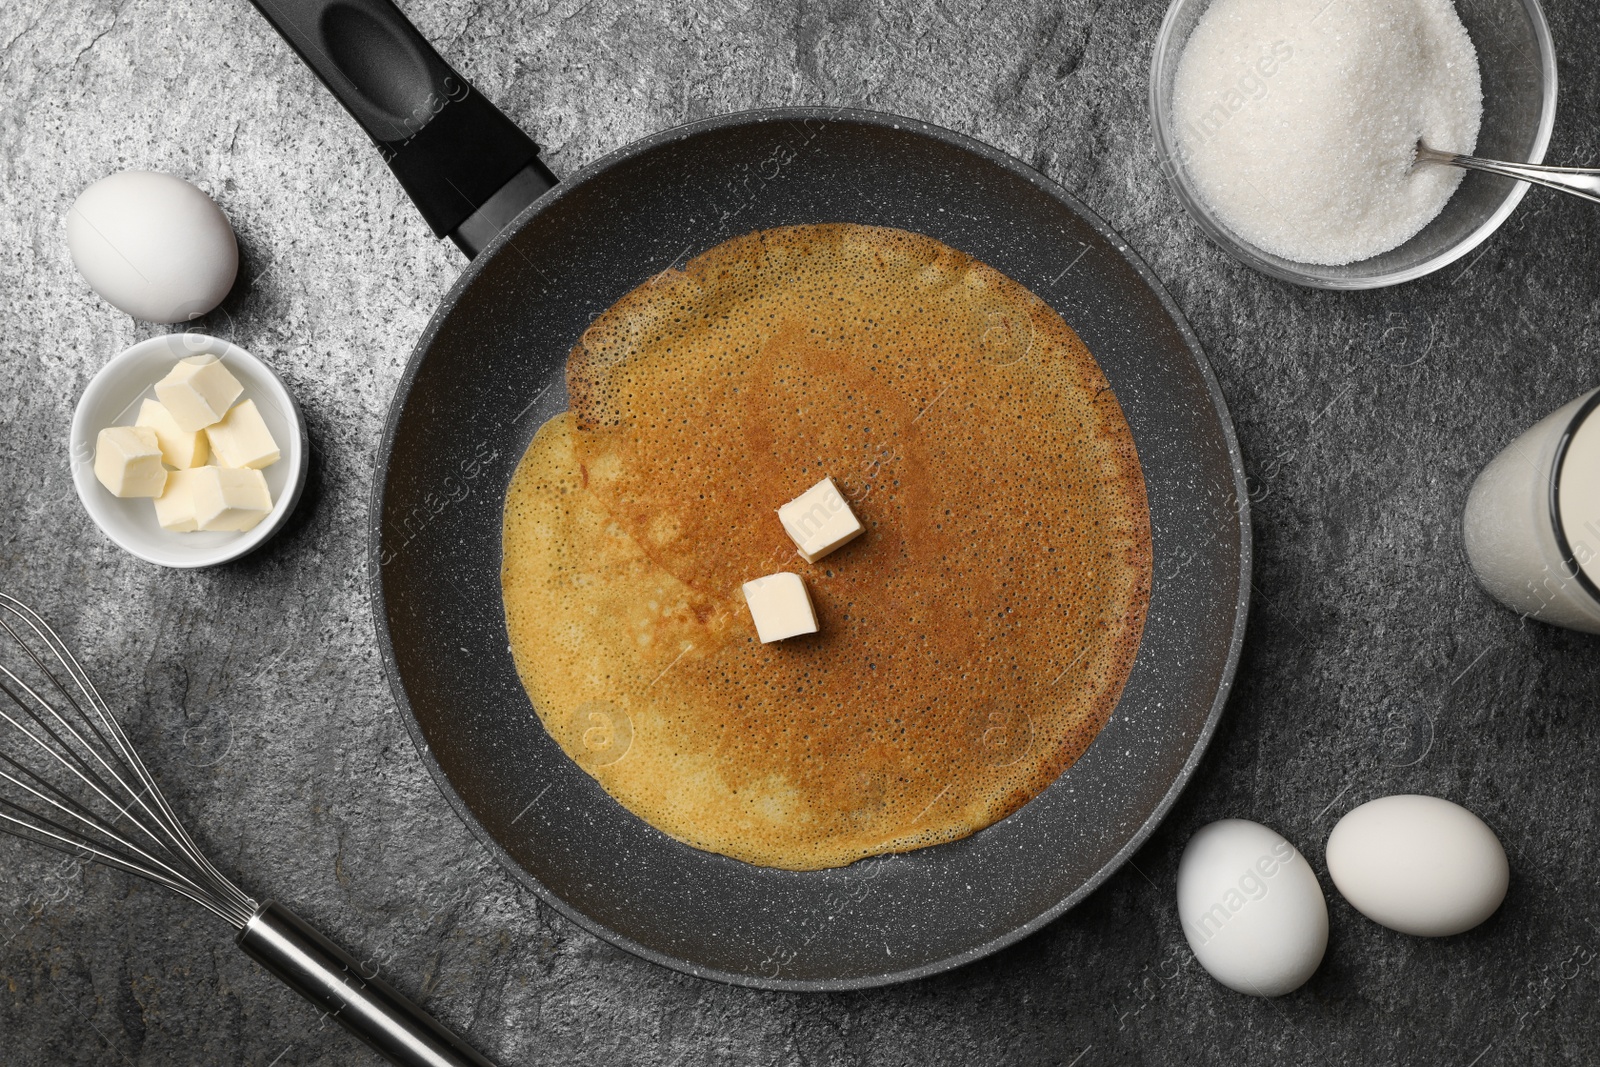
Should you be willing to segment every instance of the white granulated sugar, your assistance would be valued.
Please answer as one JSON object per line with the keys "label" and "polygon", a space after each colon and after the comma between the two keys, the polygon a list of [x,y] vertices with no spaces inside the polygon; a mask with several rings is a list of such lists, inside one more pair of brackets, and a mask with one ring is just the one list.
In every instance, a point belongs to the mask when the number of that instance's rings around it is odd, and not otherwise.
{"label": "white granulated sugar", "polygon": [[1454,167],[1412,164],[1419,138],[1432,148],[1466,154],[1475,148],[1483,108],[1477,54],[1451,0],[1216,0],[1194,28],[1178,64],[1173,99],[1178,149],[1198,192],[1224,224],[1260,250],[1308,264],[1340,265],[1372,257],[1404,243],[1440,213],[1464,174]]}

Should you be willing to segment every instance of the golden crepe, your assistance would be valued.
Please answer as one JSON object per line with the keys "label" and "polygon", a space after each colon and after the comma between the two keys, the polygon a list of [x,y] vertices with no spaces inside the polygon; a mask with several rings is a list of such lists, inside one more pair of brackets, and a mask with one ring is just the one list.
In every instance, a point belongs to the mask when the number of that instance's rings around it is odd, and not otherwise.
{"label": "golden crepe", "polygon": [[[568,359],[571,409],[540,428],[512,479],[505,507],[503,583],[508,630],[519,672],[545,728],[561,747],[632,813],[682,842],[756,864],[806,871],[961,838],[1019,809],[1081,755],[1111,714],[1135,658],[1149,597],[1152,549],[1143,479],[1124,414],[1088,350],[1055,312],[1016,281],[931,238],[897,230],[842,224],[771,229],[728,241],[633,290],[588,327]],[[775,509],[831,474],[868,532],[815,564],[803,562],[777,520]],[[817,609],[820,633],[763,646],[741,595],[741,583],[784,569],[802,575]]]}

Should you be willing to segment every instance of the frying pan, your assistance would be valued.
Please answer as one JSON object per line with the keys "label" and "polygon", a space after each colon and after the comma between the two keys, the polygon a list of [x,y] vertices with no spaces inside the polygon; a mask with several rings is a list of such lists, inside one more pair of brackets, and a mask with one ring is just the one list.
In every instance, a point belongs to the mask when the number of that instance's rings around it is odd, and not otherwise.
{"label": "frying pan", "polygon": [[[387,0],[252,0],[366,129],[433,228],[473,257],[417,342],[385,424],[369,522],[372,599],[385,667],[420,756],[462,819],[518,880],[579,925],[634,954],[695,975],[763,989],[842,990],[903,981],[958,966],[1017,940],[1070,908],[1108,878],[1153,831],[1193,772],[1219,717],[1239,656],[1250,587],[1249,517],[1239,453],[1223,400],[1203,353],[1169,297],[1118,236],[1059,186],[991,147],[923,122],[855,109],[791,108],[736,113],[667,130],[618,150],[557,183],[527,137],[447,66]],[[691,848],[662,835],[614,802],[545,734],[513,669],[499,588],[501,510],[508,479],[539,424],[566,408],[565,355],[591,320],[637,284],[725,240],[763,227],[838,221],[903,228],[932,236],[998,268],[1049,302],[1079,333],[1101,364],[1129,421],[1145,475],[1153,528],[1154,576],[1150,609],[1136,663],[1112,718],[1081,760],[1017,813],[958,842],[817,872],[769,870]]]}

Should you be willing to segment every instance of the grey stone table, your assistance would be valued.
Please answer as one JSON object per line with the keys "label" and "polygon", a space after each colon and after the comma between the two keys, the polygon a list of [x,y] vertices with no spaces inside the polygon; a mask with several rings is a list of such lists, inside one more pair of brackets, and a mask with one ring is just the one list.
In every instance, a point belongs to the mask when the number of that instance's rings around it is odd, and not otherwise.
{"label": "grey stone table", "polygon": [[[365,516],[381,419],[413,340],[461,265],[454,248],[433,240],[356,128],[243,0],[3,0],[0,30],[0,586],[32,601],[71,636],[210,852],[257,893],[289,900],[505,1063],[678,1065],[1263,1063],[1525,1065],[1600,1061],[1600,883],[1595,639],[1521,621],[1479,592],[1463,563],[1457,518],[1474,471],[1523,427],[1600,379],[1600,219],[1592,206],[1535,191],[1483,252],[1419,284],[1354,296],[1296,290],[1241,268],[1203,240],[1159,179],[1145,117],[1145,69],[1163,5],[1152,0],[704,0],[689,2],[411,0],[408,13],[482,91],[540,137],[558,174],[665,125],[750,106],[823,102],[883,108],[951,127],[999,146],[1061,182],[1110,222],[1163,278],[1209,352],[1238,425],[1255,503],[1256,599],[1238,685],[1204,765],[1170,818],[1132,862],[1077,910],[996,957],[931,981],[842,996],[775,995],[708,984],[640,962],[578,930],[507,878],[461,825],[416,759],[377,661],[364,577]],[[159,570],[118,551],[91,526],[70,488],[64,437],[75,396],[109,355],[151,333],[96,299],[72,270],[61,221],[77,190],[108,172],[134,167],[173,171],[209,190],[236,225],[245,258],[240,285],[202,325],[273,361],[302,399],[316,448],[309,491],[287,530],[251,559],[199,574]],[[224,926],[157,889],[0,840],[0,1064],[345,1064],[375,1060],[233,949]],[[1441,794],[1477,810],[1507,843],[1514,879],[1503,910],[1470,934],[1432,942],[1404,937],[1367,922],[1331,893],[1332,945],[1320,972],[1302,991],[1270,1003],[1227,992],[1194,964],[1174,914],[1173,880],[1182,843],[1205,821],[1235,815],[1262,820],[1295,839],[1321,874],[1325,834],[1345,809],[1404,790]],[[1563,84],[1553,162],[1600,161],[1600,24],[1581,0],[1550,0]]]}

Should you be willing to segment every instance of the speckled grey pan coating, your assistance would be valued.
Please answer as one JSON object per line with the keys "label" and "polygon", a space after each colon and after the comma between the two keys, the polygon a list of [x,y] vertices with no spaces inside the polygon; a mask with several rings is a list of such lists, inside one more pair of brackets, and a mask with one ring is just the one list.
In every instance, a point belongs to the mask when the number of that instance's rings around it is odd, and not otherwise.
{"label": "speckled grey pan coating", "polygon": [[[979,142],[923,123],[863,111],[786,109],[729,115],[667,131],[624,148],[578,173],[529,211],[465,270],[417,345],[388,418],[374,491],[370,540],[377,628],[391,682],[425,764],[468,825],[516,875],[581,926],[638,955],[692,974],[750,986],[799,990],[855,989],[925,976],[973,960],[1025,936],[1085,897],[1129,857],[1160,821],[1193,771],[1218,719],[1239,654],[1250,585],[1249,519],[1234,433],[1208,363],[1170,299],[1117,236],[1062,188]],[[1018,813],[962,841],[812,874],[764,869],[692,849],[657,832],[610,799],[541,729],[509,656],[499,588],[501,503],[510,474],[538,425],[565,407],[564,367],[567,350],[592,318],[650,276],[741,232],[825,220],[892,226],[928,234],[997,267],[1047,300],[1080,333],[1104,369],[1129,419],[1145,472],[1154,530],[1155,590],[1137,662],[1114,716],[1082,760]]]}

